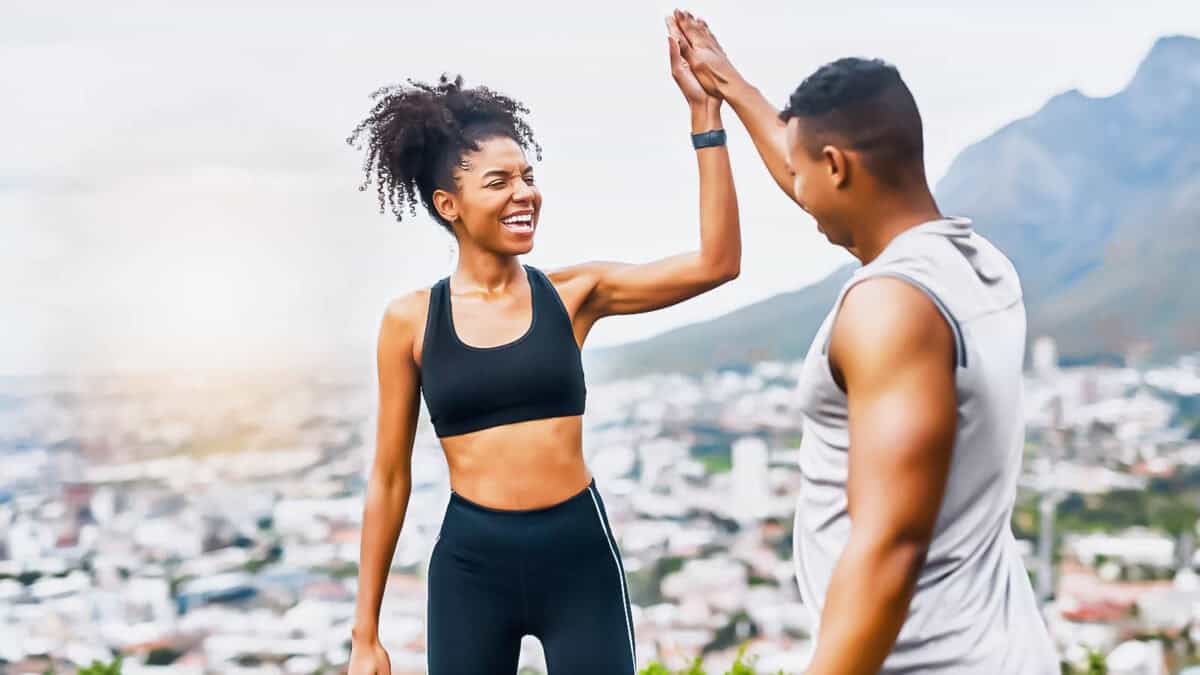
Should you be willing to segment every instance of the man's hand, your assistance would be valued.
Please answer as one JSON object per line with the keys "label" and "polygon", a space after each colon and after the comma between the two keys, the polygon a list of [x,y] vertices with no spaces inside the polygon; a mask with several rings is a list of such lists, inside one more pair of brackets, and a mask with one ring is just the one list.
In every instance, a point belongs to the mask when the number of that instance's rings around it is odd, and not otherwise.
{"label": "man's hand", "polygon": [[727,86],[740,77],[705,21],[681,10],[675,10],[672,16],[668,17],[669,30],[673,27],[675,33],[681,37],[680,46],[682,55],[701,86],[712,96],[724,98],[722,87]]}
{"label": "man's hand", "polygon": [[669,32],[678,39],[681,55],[700,86],[710,95],[730,105],[744,125],[766,167],[780,189],[794,201],[793,181],[786,157],[785,124],[779,119],[779,111],[755,88],[745,81],[732,64],[705,22],[686,12],[677,10],[667,19]]}

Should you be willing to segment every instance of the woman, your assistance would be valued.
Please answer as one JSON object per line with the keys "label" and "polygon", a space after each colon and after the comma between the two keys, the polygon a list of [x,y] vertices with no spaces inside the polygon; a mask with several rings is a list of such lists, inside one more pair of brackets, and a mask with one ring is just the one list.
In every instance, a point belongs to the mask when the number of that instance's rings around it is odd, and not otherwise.
{"label": "woman", "polygon": [[[701,244],[697,251],[639,265],[595,261],[548,273],[520,264],[518,257],[532,250],[542,199],[523,151],[532,146],[540,155],[520,103],[482,87],[464,89],[461,78],[380,90],[373,111],[348,140],[368,134],[367,179],[377,178],[381,210],[386,198],[398,219],[405,205],[414,214],[417,199],[456,238],[460,254],[455,272],[435,285],[391,302],[382,321],[377,350],[380,394],[376,452],[364,509],[356,616],[352,634],[351,675],[391,672],[388,657],[378,641],[377,626],[383,587],[410,494],[411,453],[422,392],[448,463],[452,494],[428,569],[428,671],[434,675],[515,673],[523,634],[540,638],[551,675],[618,675],[635,673],[634,639],[624,576],[614,538],[582,454],[581,428],[586,393],[579,350],[594,323],[603,316],[646,312],[686,300],[738,276],[741,250],[736,200],[723,134],[694,135],[721,129],[719,100],[708,97],[686,68],[674,39],[669,41],[673,76],[689,103],[701,182]],[[606,207],[622,217],[629,211],[616,200]]]}

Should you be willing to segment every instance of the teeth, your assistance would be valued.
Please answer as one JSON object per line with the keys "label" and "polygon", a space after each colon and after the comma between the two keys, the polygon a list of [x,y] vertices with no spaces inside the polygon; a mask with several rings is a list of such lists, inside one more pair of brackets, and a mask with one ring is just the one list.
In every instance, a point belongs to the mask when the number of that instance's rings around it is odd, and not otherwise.
{"label": "teeth", "polygon": [[531,223],[532,219],[532,214],[525,214],[523,215],[519,215],[508,218],[501,221],[506,224],[527,223]]}

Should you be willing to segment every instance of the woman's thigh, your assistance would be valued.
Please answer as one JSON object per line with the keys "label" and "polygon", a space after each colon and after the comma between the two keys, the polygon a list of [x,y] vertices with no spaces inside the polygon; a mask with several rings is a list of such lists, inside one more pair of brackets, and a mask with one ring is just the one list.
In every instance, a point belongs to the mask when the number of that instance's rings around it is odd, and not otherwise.
{"label": "woman's thigh", "polygon": [[633,675],[635,668],[634,640],[627,586],[619,551],[598,494],[593,486],[577,516],[570,536],[560,535],[554,538],[564,544],[534,575],[538,582],[535,594],[530,601],[536,618],[535,633],[543,644],[550,675]]}
{"label": "woman's thigh", "polygon": [[465,673],[483,673],[505,675],[516,673],[523,630],[522,607],[516,581],[502,565],[458,549],[440,538],[434,548],[429,567],[426,634],[427,638],[428,672],[432,675],[457,675]]}

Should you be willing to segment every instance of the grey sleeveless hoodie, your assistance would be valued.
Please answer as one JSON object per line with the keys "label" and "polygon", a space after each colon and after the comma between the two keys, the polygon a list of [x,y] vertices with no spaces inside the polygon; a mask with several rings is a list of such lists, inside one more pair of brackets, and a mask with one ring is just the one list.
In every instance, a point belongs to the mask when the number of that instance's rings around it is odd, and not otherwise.
{"label": "grey sleeveless hoodie", "polygon": [[813,611],[819,644],[819,618],[831,575],[851,531],[846,492],[848,439],[847,397],[833,380],[826,356],[830,330],[845,293],[854,285],[872,277],[891,276],[909,282],[932,298],[956,335],[957,430],[948,482],[930,547],[906,621],[881,673],[892,675],[916,673],[956,675],[1059,675],[1058,660],[1013,536],[1010,524],[1024,445],[1022,394],[1026,319],[1019,279],[1010,261],[961,217],[923,223],[897,235],[878,257],[852,274],[821,326],[806,357],[798,387],[804,421],[799,463],[803,476],[795,518],[794,563],[803,602]]}

